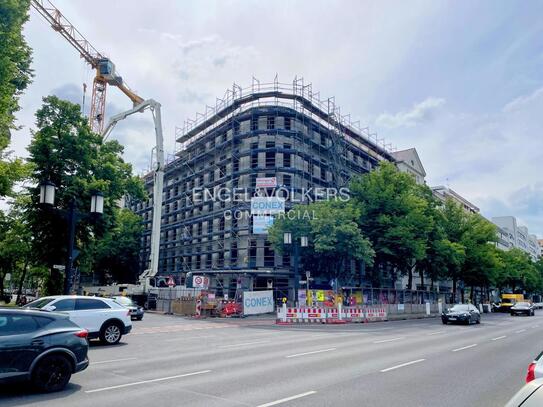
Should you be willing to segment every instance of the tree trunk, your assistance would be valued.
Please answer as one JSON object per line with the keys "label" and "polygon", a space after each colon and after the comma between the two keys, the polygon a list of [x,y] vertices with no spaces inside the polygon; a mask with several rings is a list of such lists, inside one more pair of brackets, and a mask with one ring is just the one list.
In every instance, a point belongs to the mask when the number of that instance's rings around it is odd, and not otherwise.
{"label": "tree trunk", "polygon": [[425,271],[421,270],[419,271],[421,286],[421,290],[425,291],[425,289],[424,272]]}
{"label": "tree trunk", "polygon": [[28,259],[25,259],[25,262],[22,271],[21,277],[19,281],[17,293],[16,304],[19,304],[20,298],[22,293],[22,289],[27,272],[28,268]]}
{"label": "tree trunk", "polygon": [[474,303],[475,293],[475,288],[473,285],[471,286],[470,299],[471,303]]}
{"label": "tree trunk", "polygon": [[457,278],[455,277],[453,277],[453,288],[452,303],[454,304],[456,303],[457,287]]}
{"label": "tree trunk", "polygon": [[408,280],[407,287],[405,287],[409,290],[412,290],[412,286],[413,276],[412,268],[410,267],[409,266],[408,275]]}
{"label": "tree trunk", "polygon": [[0,301],[3,301],[4,299],[4,283],[5,273],[0,273]]}
{"label": "tree trunk", "polygon": [[461,296],[461,302],[464,303],[465,301],[465,291],[463,287],[460,292]]}

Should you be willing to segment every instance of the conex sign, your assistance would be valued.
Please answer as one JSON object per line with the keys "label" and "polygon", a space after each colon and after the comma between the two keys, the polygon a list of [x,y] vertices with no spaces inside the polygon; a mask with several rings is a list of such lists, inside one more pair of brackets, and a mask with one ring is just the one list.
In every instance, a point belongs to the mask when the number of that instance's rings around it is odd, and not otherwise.
{"label": "conex sign", "polygon": [[278,197],[252,197],[251,200],[251,215],[268,215],[281,213],[285,213],[285,199]]}
{"label": "conex sign", "polygon": [[273,291],[243,291],[243,311],[244,315],[259,314],[273,312],[274,310],[273,295]]}

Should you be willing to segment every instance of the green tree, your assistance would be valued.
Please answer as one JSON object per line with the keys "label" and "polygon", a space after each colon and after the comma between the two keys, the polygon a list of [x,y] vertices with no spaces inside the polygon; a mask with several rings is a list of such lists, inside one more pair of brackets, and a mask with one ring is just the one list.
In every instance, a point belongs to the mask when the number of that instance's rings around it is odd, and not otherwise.
{"label": "green tree", "polygon": [[386,268],[394,276],[396,271],[408,276],[408,288],[412,285],[412,272],[416,263],[424,259],[426,254],[428,235],[432,228],[432,219],[428,212],[427,190],[417,185],[413,177],[405,173],[400,173],[392,163],[382,162],[376,170],[354,179],[351,183],[351,193],[355,204],[360,210],[359,224],[362,232],[371,242],[376,254],[374,265],[371,271],[372,284],[377,287],[381,284]]}
{"label": "green tree", "polygon": [[11,140],[11,131],[17,128],[15,124],[15,113],[20,109],[19,102],[19,97],[29,84],[32,77],[31,62],[31,51],[22,34],[22,27],[28,19],[30,0],[0,0],[0,127],[0,196],[10,195],[13,184],[24,174],[22,161],[18,159],[11,159],[9,153],[5,152]]}
{"label": "green tree", "polygon": [[[143,184],[139,178],[132,176],[132,169],[130,164],[124,162],[122,158],[123,148],[117,141],[103,141],[100,135],[91,132],[86,120],[81,114],[79,106],[52,96],[44,98],[44,104],[36,114],[38,131],[33,133],[33,138],[29,147],[30,156],[29,161],[32,166],[31,178],[36,185],[27,189],[30,198],[26,208],[30,228],[34,237],[33,250],[41,263],[51,269],[54,264],[63,264],[66,258],[67,236],[67,223],[63,213],[74,199],[77,211],[84,215],[89,214],[90,204],[90,195],[97,189],[104,194],[104,215],[94,219],[89,216],[82,216],[77,227],[76,244],[83,253],[91,241],[102,238],[116,226],[116,210],[119,200],[126,194],[138,199],[143,198]],[[38,183],[48,179],[56,185],[55,207],[62,211],[40,208],[39,203],[39,190]]]}
{"label": "green tree", "polygon": [[542,276],[539,270],[540,264],[532,262],[530,256],[520,249],[515,248],[505,251],[500,251],[499,256],[501,261],[500,266],[497,271],[495,282],[496,286],[502,291],[509,289],[513,292],[518,291],[537,292],[541,292],[542,286]]}
{"label": "green tree", "polygon": [[327,279],[337,279],[343,282],[348,282],[354,277],[353,270],[349,265],[350,260],[357,260],[372,265],[374,252],[368,239],[363,236],[357,224],[360,214],[357,208],[349,203],[337,201],[325,201],[294,207],[286,217],[278,217],[269,231],[269,239],[275,250],[281,253],[286,249],[283,243],[283,234],[290,231],[293,235],[293,239],[299,240],[301,236],[309,236],[309,247],[303,250],[304,267],[309,268],[313,271],[313,275],[323,277]]}
{"label": "green tree", "polygon": [[109,284],[113,282],[136,283],[139,270],[139,262],[140,240],[143,229],[140,217],[127,209],[118,209],[115,213],[116,219],[115,226],[105,234],[103,238],[96,242],[95,250],[91,251],[93,255],[92,263],[92,270],[99,280],[100,284]]}

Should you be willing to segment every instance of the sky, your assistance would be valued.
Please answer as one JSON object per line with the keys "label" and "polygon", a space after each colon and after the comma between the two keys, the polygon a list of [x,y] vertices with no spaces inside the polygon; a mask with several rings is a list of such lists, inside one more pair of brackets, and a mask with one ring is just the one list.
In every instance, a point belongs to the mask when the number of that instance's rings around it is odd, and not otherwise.
{"label": "sky", "polygon": [[[153,98],[163,105],[165,147],[170,154],[175,151],[175,129],[216,101],[234,82],[248,87],[255,76],[262,82],[272,82],[275,76],[287,83],[300,76],[325,98],[333,96],[343,115],[347,113],[398,149],[416,147],[426,171],[428,185],[447,185],[477,206],[485,217],[512,215],[543,239],[543,25],[543,2],[539,1],[352,1],[244,1],[227,0],[207,1],[55,0],[54,4],[98,50],[111,58],[126,82],[144,98]],[[76,51],[33,10],[24,33],[34,52],[35,79],[21,99],[22,109],[18,114],[18,124],[24,127],[13,136],[12,151],[26,157],[35,115],[43,96],[53,94],[81,104],[83,82],[91,89],[93,73]],[[140,173],[148,167],[155,135],[149,113],[134,116],[118,125],[111,136],[125,145],[125,157]],[[131,108],[130,101],[115,88],[108,89],[106,116]]]}

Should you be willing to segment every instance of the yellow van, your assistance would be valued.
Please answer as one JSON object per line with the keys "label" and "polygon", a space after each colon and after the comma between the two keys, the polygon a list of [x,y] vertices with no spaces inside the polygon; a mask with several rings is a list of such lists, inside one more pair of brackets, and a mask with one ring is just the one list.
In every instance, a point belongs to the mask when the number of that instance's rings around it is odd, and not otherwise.
{"label": "yellow van", "polygon": [[509,312],[510,308],[516,303],[525,301],[523,294],[502,294],[501,297],[501,303],[499,309],[502,312]]}

